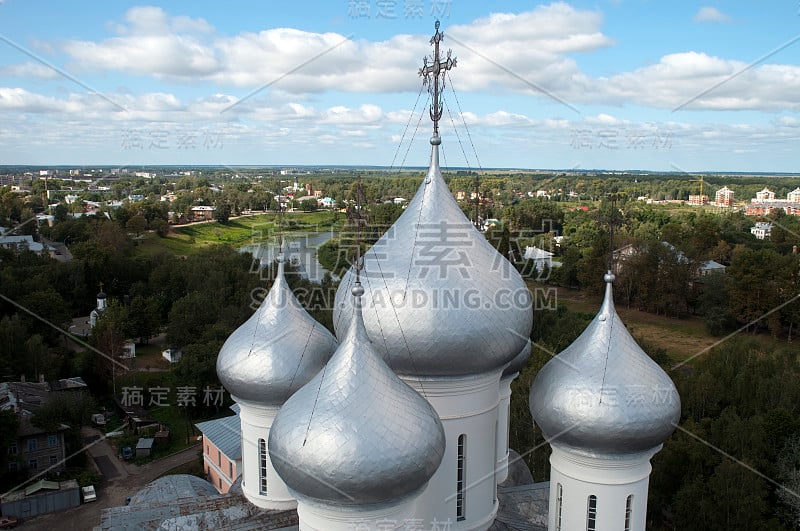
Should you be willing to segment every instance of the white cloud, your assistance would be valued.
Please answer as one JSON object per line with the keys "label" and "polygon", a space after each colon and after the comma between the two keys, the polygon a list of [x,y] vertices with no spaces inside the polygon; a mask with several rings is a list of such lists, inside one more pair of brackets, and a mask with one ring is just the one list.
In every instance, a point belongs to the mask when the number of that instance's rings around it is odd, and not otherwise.
{"label": "white cloud", "polygon": [[492,126],[526,125],[530,125],[531,121],[527,116],[516,113],[511,113],[501,110],[489,114],[482,118],[477,120],[477,124]]}
{"label": "white cloud", "polygon": [[[307,162],[385,164],[391,159],[410,111],[401,109],[391,110],[372,105],[316,108],[300,102],[272,102],[266,98],[248,100],[233,116],[218,111],[237,99],[225,93],[185,100],[164,91],[137,95],[115,93],[108,96],[128,108],[124,112],[94,95],[70,93],[55,97],[13,87],[0,87],[0,109],[14,129],[0,123],[0,160],[15,158],[34,149],[72,153],[86,162],[87,153],[98,153],[111,163],[174,162],[186,157],[199,163],[266,163],[277,160],[288,162],[306,152],[316,156]],[[716,153],[724,162],[735,149],[750,149],[791,158],[800,121],[793,115],[781,115],[764,124],[738,123],[642,122],[620,113],[595,113],[570,120],[537,118],[501,108],[484,113],[470,113],[465,116],[483,166],[541,167],[573,161],[590,168],[600,156],[610,161],[626,159],[626,167],[654,164],[657,156],[665,168],[672,159],[677,164],[689,164],[701,154]],[[442,131],[450,165],[464,165],[455,132],[449,126]],[[409,164],[424,164],[427,151],[427,130],[416,134]],[[589,136],[580,142],[593,145],[591,151],[574,148],[576,130]],[[223,139],[220,149],[205,147],[204,137]],[[182,140],[193,135],[196,151],[181,148]],[[136,149],[122,147],[132,135],[140,139]],[[466,142],[462,122],[455,118],[462,142]],[[370,146],[368,153],[353,154],[353,148]],[[163,139],[164,149],[152,146],[154,139]],[[403,142],[411,142],[410,131]],[[471,160],[472,149],[466,148]]]}
{"label": "white cloud", "polygon": [[714,7],[709,6],[705,6],[700,8],[693,18],[693,21],[699,23],[709,22],[720,23],[725,23],[730,21],[730,17]]}
{"label": "white cloud", "polygon": [[[689,51],[666,54],[657,63],[595,79],[582,72],[574,54],[588,53],[613,45],[612,39],[602,33],[603,18],[600,12],[575,8],[561,1],[521,13],[496,13],[469,23],[445,28],[445,46],[455,48],[458,64],[451,81],[457,91],[516,92],[543,98],[549,95],[572,104],[637,105],[660,108],[673,108],[691,101],[687,108],[715,110],[763,109],[798,109],[799,67],[792,65],[766,64],[747,70],[745,62]],[[284,93],[288,103],[325,91],[368,93],[417,92],[420,80],[411,73],[418,69],[421,57],[431,52],[425,35],[397,35],[384,41],[350,40],[336,32],[317,33],[291,28],[274,28],[228,36],[220,34],[203,19],[169,15],[159,7],[138,7],[130,9],[115,30],[118,35],[101,41],[68,41],[62,47],[79,71],[115,71],[182,83],[212,82],[220,87],[250,91],[269,86],[267,93]],[[696,16],[704,20],[724,20],[725,14],[706,6]],[[31,76],[48,74],[29,65]],[[402,118],[392,113],[384,118],[392,121]],[[26,70],[20,66],[15,69],[21,76]],[[329,120],[343,119],[329,113]]]}
{"label": "white cloud", "polygon": [[[451,76],[454,90],[497,93],[514,92],[545,98],[549,95],[572,104],[636,105],[670,109],[690,102],[686,109],[727,110],[754,109],[763,110],[800,109],[800,101],[796,97],[800,84],[800,68],[794,65],[764,64],[751,69],[742,61],[712,56],[697,50],[665,54],[657,63],[595,79],[582,72],[574,54],[589,53],[614,44],[602,31],[603,18],[600,12],[578,9],[559,1],[518,14],[498,13],[445,29],[445,45],[454,47],[459,64]],[[228,36],[219,34],[203,19],[169,15],[159,7],[139,7],[130,9],[115,30],[119,35],[101,41],[69,41],[62,46],[78,71],[115,71],[180,83],[211,82],[222,88],[250,91],[269,86],[266,94],[283,94],[285,102],[296,102],[324,91],[370,93],[417,92],[420,79],[412,74],[420,67],[420,58],[431,51],[425,35],[397,35],[384,41],[350,40],[336,32],[317,33],[291,28],[274,28]],[[50,75],[34,65],[9,67],[22,76],[27,71],[31,76]],[[720,11],[705,7],[697,13],[708,19],[725,17]],[[402,120],[401,115],[389,114],[383,119]],[[246,101],[231,114],[244,112]],[[341,119],[329,114],[329,120]]]}
{"label": "white cloud", "polygon": [[674,108],[685,105],[685,109],[726,110],[800,110],[800,103],[796,96],[800,88],[800,66],[790,65],[762,65],[751,68],[744,62],[724,59],[697,52],[684,52],[666,55],[656,64],[591,82],[583,96],[576,90],[573,94],[576,101],[585,101],[636,105],[659,108]]}
{"label": "white cloud", "polygon": [[[421,57],[432,52],[424,35],[398,35],[384,41],[349,40],[338,32],[314,33],[291,28],[275,28],[229,36],[218,35],[205,20],[169,16],[162,8],[137,6],[126,13],[124,23],[112,26],[117,36],[99,41],[72,40],[62,46],[74,64],[84,70],[104,71],[112,70],[176,81],[211,80],[219,85],[253,89],[266,84],[295,93],[311,93],[329,90],[353,92],[378,92],[417,91],[418,79],[408,74],[418,69]],[[601,33],[602,15],[592,11],[580,11],[564,3],[556,3],[519,14],[500,13],[463,25],[447,28],[444,44],[455,46],[456,39],[477,53],[462,48],[457,52],[460,58],[458,87],[467,91],[503,86],[517,90],[530,88],[482,57],[487,57],[532,82],[550,86],[569,82],[569,76],[580,74],[575,61],[564,54],[587,52],[611,45],[613,41]]]}
{"label": "white cloud", "polygon": [[364,124],[375,123],[382,117],[383,113],[380,107],[369,104],[365,104],[356,109],[352,109],[342,106],[336,106],[329,109],[324,113],[323,122],[337,124]]}
{"label": "white cloud", "polygon": [[0,67],[0,77],[32,78],[37,79],[54,79],[61,76],[55,70],[40,63],[32,62],[19,63],[21,64],[9,65],[4,67]]}

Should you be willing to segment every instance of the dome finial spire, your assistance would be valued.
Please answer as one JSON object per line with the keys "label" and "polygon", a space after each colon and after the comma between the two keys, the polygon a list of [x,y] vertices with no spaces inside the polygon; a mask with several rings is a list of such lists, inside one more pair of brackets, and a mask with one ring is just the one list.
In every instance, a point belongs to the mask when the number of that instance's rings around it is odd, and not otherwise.
{"label": "dome finial spire", "polygon": [[456,58],[452,57],[452,50],[447,50],[446,59],[442,59],[440,48],[440,44],[444,36],[439,30],[440,23],[437,19],[435,23],[435,33],[430,42],[434,47],[434,56],[423,58],[423,67],[419,69],[419,74],[423,79],[423,86],[427,86],[432,99],[430,107],[430,116],[433,123],[433,135],[430,141],[432,145],[438,145],[442,142],[439,137],[438,123],[442,116],[443,110],[443,103],[441,97],[441,93],[445,86],[445,77],[448,71],[457,66]]}

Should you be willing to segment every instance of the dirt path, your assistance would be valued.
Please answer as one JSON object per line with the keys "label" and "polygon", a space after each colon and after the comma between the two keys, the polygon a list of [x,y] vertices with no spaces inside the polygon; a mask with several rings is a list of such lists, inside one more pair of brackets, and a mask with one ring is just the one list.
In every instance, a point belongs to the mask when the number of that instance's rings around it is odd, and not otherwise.
{"label": "dirt path", "polygon": [[[638,338],[644,340],[653,345],[664,349],[671,360],[681,362],[702,352],[720,339],[712,336],[706,331],[703,320],[696,316],[679,319],[657,315],[632,308],[628,308],[621,304],[615,304],[616,309],[628,330]],[[599,310],[602,295],[587,295],[580,291],[558,288],[557,296],[559,303],[564,304],[570,311],[577,311],[593,315]]]}
{"label": "dirt path", "polygon": [[90,530],[99,525],[101,510],[106,508],[124,505],[127,498],[152,481],[163,475],[170,470],[199,458],[201,449],[199,444],[177,453],[140,466],[122,461],[118,458],[113,448],[98,430],[91,428],[82,428],[85,444],[91,445],[87,450],[98,469],[108,479],[97,488],[97,501],[65,511],[41,516],[27,520],[17,529],[44,530],[66,529],[71,530]]}

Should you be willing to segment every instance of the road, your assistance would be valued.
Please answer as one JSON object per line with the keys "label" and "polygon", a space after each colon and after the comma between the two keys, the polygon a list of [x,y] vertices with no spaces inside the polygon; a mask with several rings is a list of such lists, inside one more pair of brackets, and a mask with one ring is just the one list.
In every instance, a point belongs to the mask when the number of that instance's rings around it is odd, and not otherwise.
{"label": "road", "polygon": [[175,468],[200,458],[202,445],[198,444],[177,453],[140,466],[125,462],[118,458],[113,448],[97,429],[83,428],[82,433],[91,458],[105,478],[104,484],[97,486],[97,501],[80,506],[66,511],[44,515],[26,521],[17,529],[44,530],[91,530],[100,523],[101,509],[124,505],[127,498],[152,481]]}

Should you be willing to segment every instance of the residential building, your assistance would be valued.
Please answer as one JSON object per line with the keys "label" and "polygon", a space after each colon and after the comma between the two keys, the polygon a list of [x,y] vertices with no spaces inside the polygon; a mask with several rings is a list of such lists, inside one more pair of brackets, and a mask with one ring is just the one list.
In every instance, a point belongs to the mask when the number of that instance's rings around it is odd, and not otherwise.
{"label": "residential building", "polygon": [[143,437],[138,439],[135,450],[137,457],[147,457],[151,456],[155,445],[155,438],[149,437]]}
{"label": "residential building", "polygon": [[772,228],[772,223],[768,222],[757,222],[750,230],[751,234],[752,234],[758,239],[763,240],[770,237]]}
{"label": "residential building", "polygon": [[707,205],[709,201],[708,195],[704,194],[700,195],[689,195],[688,204],[693,205],[700,206]]}
{"label": "residential building", "polygon": [[65,450],[64,432],[70,427],[61,423],[54,429],[46,429],[38,427],[32,422],[36,411],[48,400],[51,390],[51,385],[43,381],[43,376],[39,382],[0,382],[0,410],[8,410],[16,412],[19,416],[19,426],[15,443],[7,449],[10,456],[8,466],[10,470],[28,469],[31,474],[47,471],[56,473],[64,470]]}
{"label": "residential building", "polygon": [[8,235],[6,236],[0,236],[0,247],[15,251],[16,252],[30,251],[41,254],[49,251],[50,247],[41,243],[34,241],[33,236],[29,235]]}
{"label": "residential building", "polygon": [[531,261],[533,265],[540,274],[546,269],[551,270],[554,264],[552,259],[555,253],[533,246],[526,246],[523,258],[526,261]]}
{"label": "residential building", "polygon": [[212,220],[214,215],[215,207],[202,205],[203,206],[197,206],[191,207],[190,212],[190,217],[192,221],[204,221]]}
{"label": "residential building", "polygon": [[[615,266],[614,273],[618,274],[624,269],[626,261],[638,255],[646,250],[646,248],[632,244],[627,244],[613,252],[613,261]],[[702,277],[715,272],[724,273],[726,269],[724,265],[712,260],[697,263],[697,277]],[[690,262],[684,253],[668,242],[662,240],[661,244],[675,253],[677,261],[686,264]]]}
{"label": "residential building", "polygon": [[715,205],[717,206],[732,207],[734,203],[734,191],[730,189],[725,186],[716,192],[715,197]]}
{"label": "residential building", "polygon": [[787,194],[787,201],[789,202],[800,203],[800,187],[797,187],[796,189],[792,191]]}
{"label": "residential building", "polygon": [[780,210],[784,211],[786,215],[796,216],[800,216],[800,201],[792,202],[785,200],[776,199],[776,200],[760,202],[752,202],[745,206],[745,215],[750,216],[755,216],[764,217]]}
{"label": "residential building", "polygon": [[176,363],[180,361],[182,355],[182,351],[180,349],[170,348],[162,351],[162,357],[170,363]]}
{"label": "residential building", "polygon": [[713,260],[702,262],[698,270],[698,275],[701,277],[706,276],[710,274],[721,273],[725,273],[727,267]]}
{"label": "residential building", "polygon": [[756,193],[755,201],[762,202],[775,200],[775,193],[771,191],[765,187],[764,189]]}
{"label": "residential building", "polygon": [[241,474],[242,455],[240,418],[239,414],[219,419],[199,423],[195,426],[200,430],[203,436],[203,463],[206,477],[221,494],[227,493],[233,484]]}

